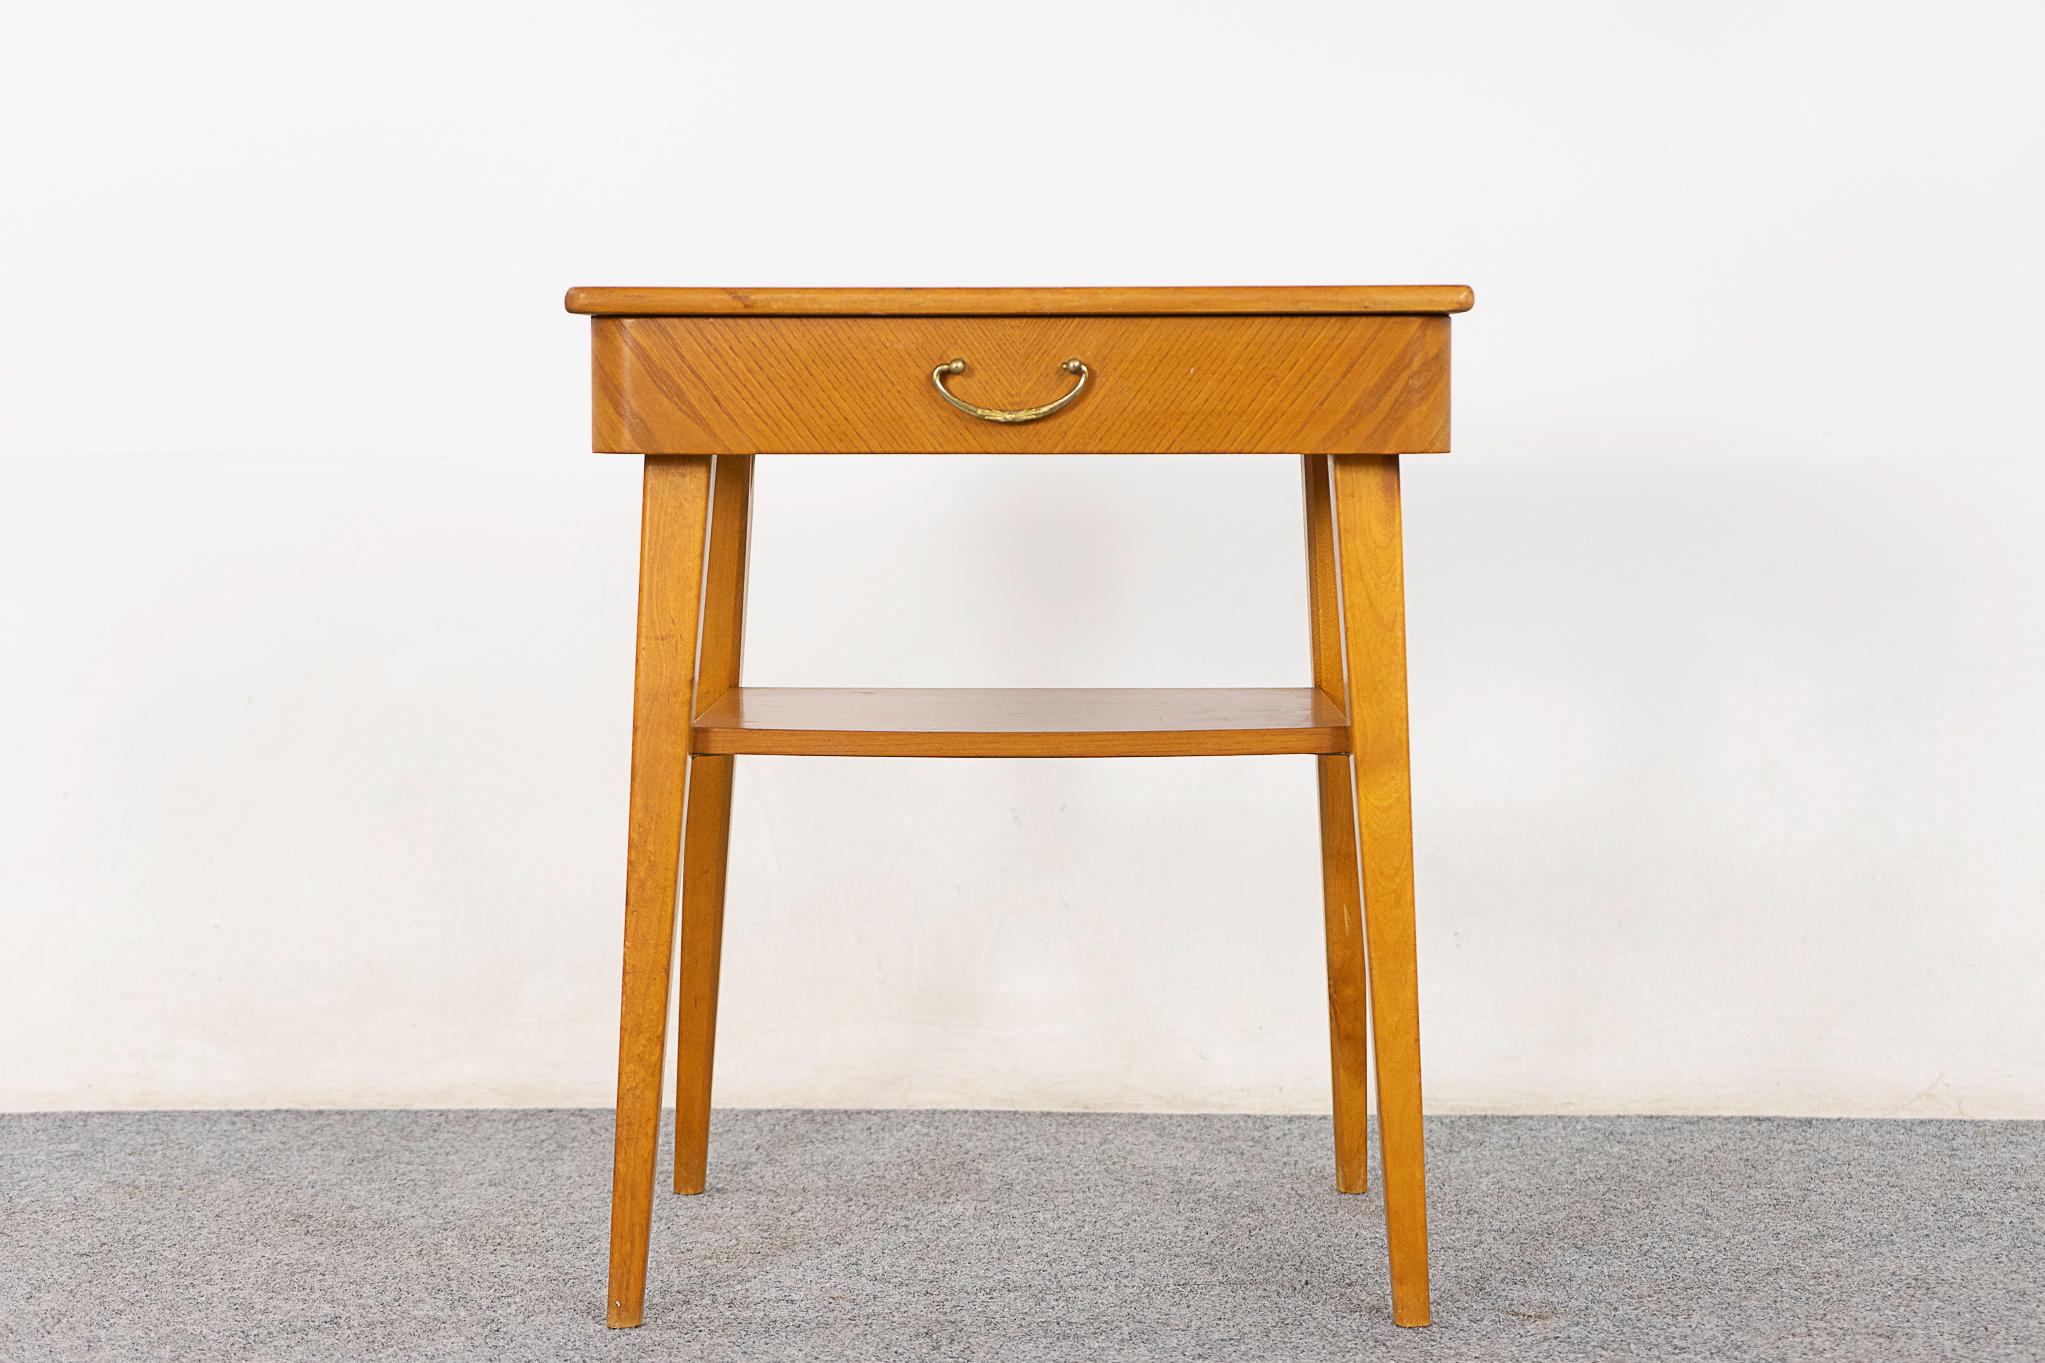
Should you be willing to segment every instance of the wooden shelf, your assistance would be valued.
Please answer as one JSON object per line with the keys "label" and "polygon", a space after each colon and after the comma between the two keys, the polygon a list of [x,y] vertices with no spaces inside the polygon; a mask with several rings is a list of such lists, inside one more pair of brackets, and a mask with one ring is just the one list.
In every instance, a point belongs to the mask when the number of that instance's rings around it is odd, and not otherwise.
{"label": "wooden shelf", "polygon": [[1342,709],[1319,688],[955,689],[841,689],[742,687],[729,690],[695,720],[693,749],[696,753],[908,757],[1129,757],[1344,753],[1350,749],[1347,721]]}

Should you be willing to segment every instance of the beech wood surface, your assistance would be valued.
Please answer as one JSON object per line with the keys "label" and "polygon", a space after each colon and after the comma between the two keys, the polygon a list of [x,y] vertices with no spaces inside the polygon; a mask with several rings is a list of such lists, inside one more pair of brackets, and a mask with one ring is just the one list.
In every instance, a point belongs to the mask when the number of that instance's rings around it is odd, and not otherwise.
{"label": "beech wood surface", "polygon": [[1377,1071],[1380,1148],[1394,1321],[1401,1326],[1425,1326],[1430,1318],[1419,1030],[1399,464],[1391,457],[1335,458],[1332,477],[1345,643],[1370,999]]}
{"label": "beech wood surface", "polygon": [[959,689],[838,689],[737,687],[697,717],[694,733],[698,753],[902,757],[1117,757],[1329,753],[1345,751],[1350,736],[1342,709],[1317,688]]}
{"label": "beech wood surface", "polygon": [[[1368,1062],[1367,987],[1355,819],[1351,785],[1351,761],[1347,756],[1333,755],[1316,758],[1328,991],[1336,1187],[1343,1193],[1362,1193],[1368,1188]],[[1302,465],[1312,670],[1315,685],[1347,708],[1329,462],[1324,456],[1305,456]]]}
{"label": "beech wood surface", "polygon": [[[699,1194],[705,1189],[731,808],[735,770],[732,756],[697,755],[690,762],[682,870],[674,1182],[677,1194]],[[717,699],[738,683],[742,652],[753,458],[726,455],[714,459],[711,521],[695,692],[698,704]]]}
{"label": "beech wood surface", "polygon": [[1460,285],[1400,285],[1394,286],[1114,287],[1076,288],[759,288],[575,287],[566,292],[566,310],[577,314],[651,316],[1048,316],[1205,314],[1274,315],[1451,314],[1471,308],[1472,290]]}
{"label": "beech wood surface", "polygon": [[[592,323],[593,447],[600,452],[806,454],[1416,453],[1446,450],[1449,437],[1449,320],[1439,316],[922,317],[600,317]],[[969,367],[947,381],[951,393],[978,406],[1012,410],[1050,403],[1075,386],[1062,364],[1077,357],[1092,370],[1087,389],[1070,406],[1040,420],[1010,425],[979,419],[952,408],[932,384],[932,369],[957,357]]]}
{"label": "beech wood surface", "polygon": [[642,534],[631,757],[624,949],[607,1317],[610,1327],[636,1326],[642,1319],[654,1175],[660,1121],[666,1025],[674,954],[676,892],[688,761],[704,546],[709,510],[711,460],[705,457],[647,458],[643,478]]}

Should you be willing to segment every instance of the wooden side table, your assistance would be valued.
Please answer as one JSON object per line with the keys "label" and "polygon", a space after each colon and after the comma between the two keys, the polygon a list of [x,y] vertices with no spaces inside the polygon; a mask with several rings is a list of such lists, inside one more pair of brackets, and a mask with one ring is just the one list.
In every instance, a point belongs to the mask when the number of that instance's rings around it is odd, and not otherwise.
{"label": "wooden side table", "polygon": [[[1393,1316],[1404,1327],[1429,1323],[1411,836],[1399,456],[1449,448],[1449,316],[1472,305],[1466,287],[771,290],[580,288],[568,292],[568,310],[592,316],[595,450],[645,456],[608,1324],[634,1327],[642,1318],[679,881],[681,943],[675,1191],[704,1190],[733,762],[737,755],[1075,757],[1312,754],[1317,764],[1330,1008],[1336,1188],[1360,1193],[1366,1181],[1366,983],[1375,1048]],[[1302,458],[1313,684],[1295,689],[939,690],[769,689],[739,686],[753,456],[857,453],[1182,454],[1278,453]]]}

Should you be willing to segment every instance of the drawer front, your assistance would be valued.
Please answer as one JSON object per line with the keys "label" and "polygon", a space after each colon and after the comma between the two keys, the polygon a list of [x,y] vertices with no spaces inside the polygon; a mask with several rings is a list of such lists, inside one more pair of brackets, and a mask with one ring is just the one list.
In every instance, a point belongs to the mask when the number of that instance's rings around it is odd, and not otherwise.
{"label": "drawer front", "polygon": [[[1449,319],[1441,315],[1336,316],[910,317],[600,317],[593,319],[594,440],[597,451],[654,454],[1000,453],[1416,453],[1448,449]],[[1006,411],[1053,404],[1080,381],[1064,362],[1082,360],[1086,387],[1068,404],[1043,418],[1011,425],[980,418],[951,406],[933,383],[932,370],[958,357],[967,364],[945,384],[965,404]]]}

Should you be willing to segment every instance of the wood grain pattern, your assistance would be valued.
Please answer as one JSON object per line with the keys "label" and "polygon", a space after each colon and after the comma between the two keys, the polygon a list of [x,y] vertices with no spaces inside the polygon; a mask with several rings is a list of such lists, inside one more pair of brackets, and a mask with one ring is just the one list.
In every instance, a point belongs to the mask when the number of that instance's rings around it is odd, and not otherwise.
{"label": "wood grain pattern", "polygon": [[[728,756],[698,756],[690,761],[682,872],[674,1185],[677,1194],[700,1194],[705,1188],[732,796],[736,761]],[[698,705],[717,700],[740,681],[753,466],[751,456],[718,456],[714,460],[712,506],[701,640],[695,685]]]}
{"label": "wood grain pattern", "polygon": [[675,900],[688,758],[705,538],[709,512],[710,460],[702,457],[650,458],[645,462],[630,787],[627,881],[607,1320],[613,1328],[641,1323],[661,1104],[666,1021],[674,953]]}
{"label": "wood grain pattern", "polygon": [[[1364,1193],[1368,1187],[1368,1067],[1367,984],[1350,760],[1345,756],[1321,756],[1316,761],[1328,989],[1336,1185],[1341,1193]],[[1347,707],[1329,465],[1324,456],[1306,456],[1301,460],[1313,678],[1317,687]]]}
{"label": "wood grain pattern", "polygon": [[1340,707],[1316,688],[1018,689],[824,689],[738,687],[697,717],[694,735],[699,753],[921,757],[1111,757],[1326,753],[1346,750],[1348,726]]}
{"label": "wood grain pattern", "polygon": [[1126,288],[885,288],[876,289],[576,287],[566,293],[566,310],[578,314],[654,316],[1045,316],[1224,314],[1230,315],[1447,314],[1469,310],[1474,299],[1470,288],[1459,286],[1333,286]]}
{"label": "wood grain pattern", "polygon": [[1401,1326],[1425,1326],[1430,1318],[1420,1057],[1399,465],[1394,457],[1335,458],[1332,473],[1346,657],[1371,1006],[1377,1068],[1379,1124],[1394,1321]]}
{"label": "wood grain pattern", "polygon": [[[599,318],[592,323],[595,449],[608,453],[925,453],[1102,454],[1125,453],[1402,453],[1446,450],[1449,436],[1449,322],[1444,316]],[[933,388],[930,370],[956,356],[970,368],[948,382],[957,396],[982,406],[1013,409],[1050,402],[1073,387],[1062,362],[1077,356],[1093,369],[1088,390],[1071,406],[1038,422],[1004,426],[956,412]]]}

